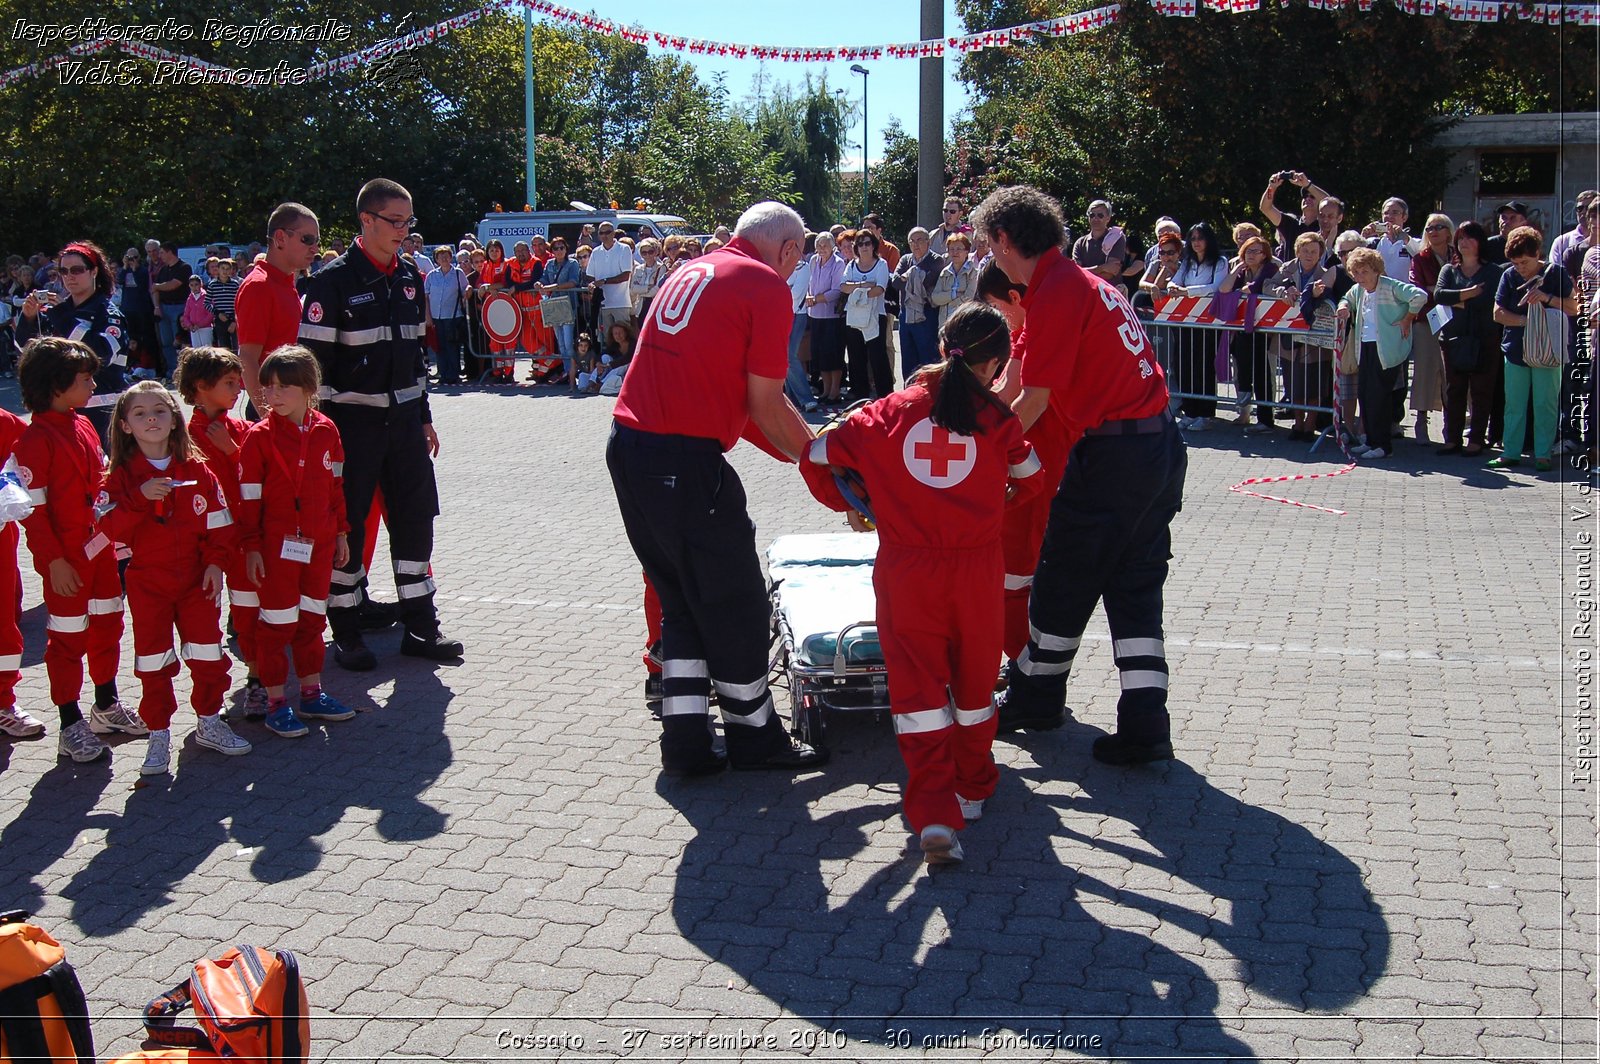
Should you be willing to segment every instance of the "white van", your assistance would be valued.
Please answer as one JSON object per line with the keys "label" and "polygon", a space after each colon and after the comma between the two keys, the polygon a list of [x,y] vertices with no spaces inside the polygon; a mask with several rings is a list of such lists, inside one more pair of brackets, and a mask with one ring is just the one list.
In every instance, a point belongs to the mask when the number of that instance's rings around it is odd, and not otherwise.
{"label": "white van", "polygon": [[518,241],[526,241],[536,234],[550,240],[558,236],[565,238],[570,249],[576,250],[578,236],[584,225],[598,226],[602,221],[611,221],[620,232],[637,242],[649,236],[659,240],[671,235],[688,235],[692,228],[686,220],[677,216],[622,210],[575,210],[561,211],[509,212],[487,214],[478,224],[477,239],[482,246],[492,239],[499,239],[509,257]]}

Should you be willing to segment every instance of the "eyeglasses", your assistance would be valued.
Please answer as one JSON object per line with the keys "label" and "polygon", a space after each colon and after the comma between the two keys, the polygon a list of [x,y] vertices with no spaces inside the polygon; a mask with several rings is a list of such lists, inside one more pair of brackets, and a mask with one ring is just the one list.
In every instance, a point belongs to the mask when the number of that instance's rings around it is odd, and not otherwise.
{"label": "eyeglasses", "polygon": [[373,212],[369,212],[374,217],[382,220],[397,229],[403,229],[408,230],[418,222],[418,218],[414,215],[401,219],[397,219]]}
{"label": "eyeglasses", "polygon": [[1447,225],[1440,223],[1425,225],[1425,232],[1448,232],[1450,227]]}
{"label": "eyeglasses", "polygon": [[1100,220],[1108,219],[1109,215],[1102,212],[1092,212],[1088,214],[1088,218]]}
{"label": "eyeglasses", "polygon": [[78,265],[74,266],[64,265],[59,265],[57,268],[58,272],[67,276],[73,277],[94,272],[95,268],[91,266]]}

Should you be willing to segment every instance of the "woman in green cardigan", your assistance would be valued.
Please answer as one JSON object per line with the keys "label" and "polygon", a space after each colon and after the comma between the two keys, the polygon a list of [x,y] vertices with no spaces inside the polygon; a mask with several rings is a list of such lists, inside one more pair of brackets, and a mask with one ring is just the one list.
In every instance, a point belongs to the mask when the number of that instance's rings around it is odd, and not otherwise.
{"label": "woman in green cardigan", "polygon": [[1384,275],[1384,261],[1378,252],[1369,248],[1357,248],[1350,253],[1345,266],[1355,284],[1344,296],[1336,315],[1339,322],[1349,326],[1340,358],[1342,373],[1358,372],[1358,391],[1362,422],[1366,430],[1363,444],[1350,447],[1350,454],[1369,459],[1385,459],[1392,453],[1392,428],[1393,394],[1400,370],[1412,350],[1411,331],[1429,294],[1417,286]]}

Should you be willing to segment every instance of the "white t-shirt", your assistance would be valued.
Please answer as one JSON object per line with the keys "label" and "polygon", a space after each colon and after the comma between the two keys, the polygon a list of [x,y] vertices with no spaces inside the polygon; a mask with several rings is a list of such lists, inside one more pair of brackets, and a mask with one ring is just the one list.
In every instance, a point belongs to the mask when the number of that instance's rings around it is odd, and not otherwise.
{"label": "white t-shirt", "polygon": [[629,281],[634,264],[632,251],[619,241],[608,250],[602,245],[596,245],[591,252],[587,271],[591,277],[600,279],[623,275],[625,279],[619,283],[603,285],[602,309],[623,309],[632,307]]}
{"label": "white t-shirt", "polygon": [[1376,343],[1378,339],[1378,326],[1376,304],[1376,291],[1369,292],[1363,291],[1361,298],[1362,326],[1361,342],[1366,343]]}

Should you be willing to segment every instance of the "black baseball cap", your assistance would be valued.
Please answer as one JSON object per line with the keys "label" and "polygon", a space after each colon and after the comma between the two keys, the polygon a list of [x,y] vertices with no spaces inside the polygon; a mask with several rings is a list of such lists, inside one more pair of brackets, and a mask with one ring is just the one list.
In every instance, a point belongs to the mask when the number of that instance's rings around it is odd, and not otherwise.
{"label": "black baseball cap", "polygon": [[1521,214],[1525,217],[1531,214],[1531,209],[1527,203],[1517,200],[1507,201],[1496,207],[1496,215],[1509,211]]}

